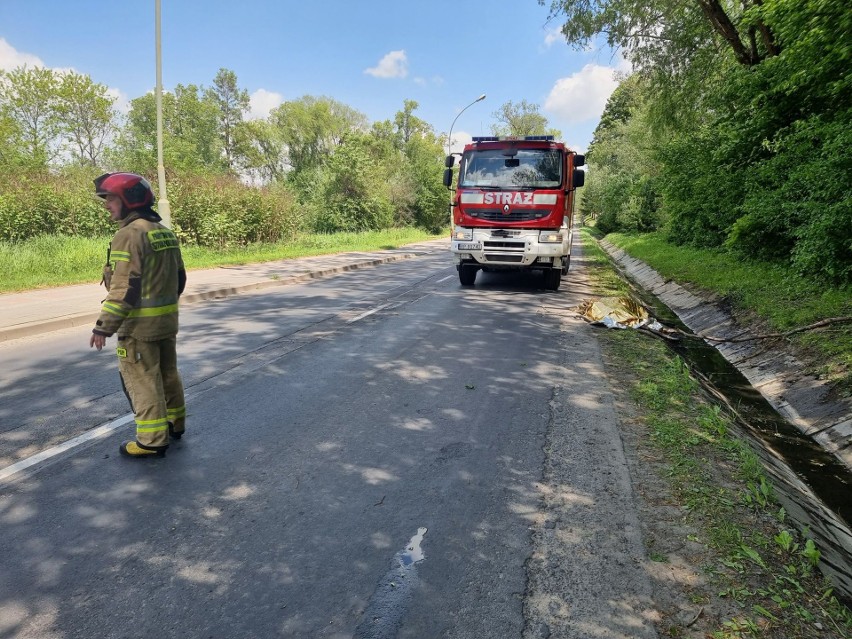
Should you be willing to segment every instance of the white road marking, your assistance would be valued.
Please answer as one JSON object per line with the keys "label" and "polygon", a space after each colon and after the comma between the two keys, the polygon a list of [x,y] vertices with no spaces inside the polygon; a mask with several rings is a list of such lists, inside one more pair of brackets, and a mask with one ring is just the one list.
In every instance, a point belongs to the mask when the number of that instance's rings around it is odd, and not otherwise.
{"label": "white road marking", "polygon": [[388,303],[376,307],[361,314],[347,321],[347,324],[350,324],[360,320],[373,314],[391,305],[392,304]]}
{"label": "white road marking", "polygon": [[89,441],[105,437],[126,424],[133,421],[134,416],[131,412],[106,424],[97,427],[67,441],[24,459],[0,470],[0,482],[28,468],[65,452]]}

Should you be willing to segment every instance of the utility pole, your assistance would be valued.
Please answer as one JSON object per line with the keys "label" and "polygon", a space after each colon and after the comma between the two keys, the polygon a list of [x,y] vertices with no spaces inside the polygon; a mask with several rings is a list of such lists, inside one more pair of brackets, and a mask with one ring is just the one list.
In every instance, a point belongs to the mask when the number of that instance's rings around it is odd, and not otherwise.
{"label": "utility pole", "polygon": [[170,207],[167,195],[163,154],[162,97],[162,71],[161,48],[161,0],[155,0],[155,34],[156,56],[156,102],[158,167],[159,193],[157,209],[164,225],[171,226],[171,218]]}

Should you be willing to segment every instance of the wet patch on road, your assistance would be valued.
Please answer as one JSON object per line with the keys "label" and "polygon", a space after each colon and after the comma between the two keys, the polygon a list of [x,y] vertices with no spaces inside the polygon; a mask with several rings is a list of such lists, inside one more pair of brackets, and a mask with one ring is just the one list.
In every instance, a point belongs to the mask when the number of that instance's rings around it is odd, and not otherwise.
{"label": "wet patch on road", "polygon": [[393,567],[380,581],[370,600],[354,633],[355,639],[391,639],[397,636],[400,625],[413,595],[413,591],[419,581],[415,565],[425,559],[425,554],[421,546],[427,528],[421,527],[404,548],[394,556]]}

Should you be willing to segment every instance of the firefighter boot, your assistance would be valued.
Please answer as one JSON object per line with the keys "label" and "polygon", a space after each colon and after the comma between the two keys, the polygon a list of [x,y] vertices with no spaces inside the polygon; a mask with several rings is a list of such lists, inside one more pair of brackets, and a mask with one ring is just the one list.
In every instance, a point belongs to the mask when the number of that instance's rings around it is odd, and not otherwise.
{"label": "firefighter boot", "polygon": [[129,441],[121,445],[119,450],[122,455],[133,458],[158,457],[165,457],[166,447],[160,447],[155,449],[145,447],[134,441]]}
{"label": "firefighter boot", "polygon": [[183,430],[179,431],[175,430],[175,426],[172,422],[168,422],[168,431],[169,435],[172,439],[179,440],[181,439],[185,431]]}

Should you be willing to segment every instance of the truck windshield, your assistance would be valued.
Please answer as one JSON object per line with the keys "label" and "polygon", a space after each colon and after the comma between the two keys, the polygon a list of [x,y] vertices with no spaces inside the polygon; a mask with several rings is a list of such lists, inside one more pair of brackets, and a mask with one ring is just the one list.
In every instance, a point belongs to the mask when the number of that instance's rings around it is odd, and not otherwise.
{"label": "truck windshield", "polygon": [[515,156],[505,156],[506,149],[471,150],[464,155],[460,187],[493,187],[510,189],[527,188],[558,188],[562,183],[562,154],[561,150],[545,149],[518,149]]}

